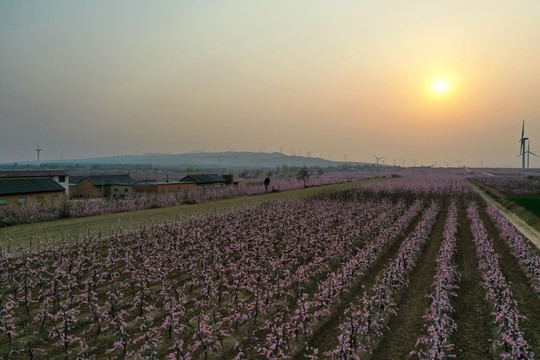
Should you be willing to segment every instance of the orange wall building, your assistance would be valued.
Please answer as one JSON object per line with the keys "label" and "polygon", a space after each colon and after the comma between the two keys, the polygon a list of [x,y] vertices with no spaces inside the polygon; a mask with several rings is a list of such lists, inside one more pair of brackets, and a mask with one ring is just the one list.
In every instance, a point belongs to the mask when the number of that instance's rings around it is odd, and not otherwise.
{"label": "orange wall building", "polygon": [[37,177],[30,178],[0,178],[0,206],[16,206],[23,205],[35,202],[51,202],[63,200],[65,195],[65,188],[57,182],[48,177],[41,178]]}

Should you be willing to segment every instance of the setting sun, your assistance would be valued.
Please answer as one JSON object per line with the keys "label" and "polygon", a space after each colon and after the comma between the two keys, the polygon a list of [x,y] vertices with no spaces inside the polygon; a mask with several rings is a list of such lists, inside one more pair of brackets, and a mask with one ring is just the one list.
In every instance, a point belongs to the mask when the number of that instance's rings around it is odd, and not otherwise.
{"label": "setting sun", "polygon": [[450,80],[446,77],[438,77],[433,80],[431,86],[431,90],[436,94],[443,94],[447,93],[450,89],[451,88],[451,84]]}

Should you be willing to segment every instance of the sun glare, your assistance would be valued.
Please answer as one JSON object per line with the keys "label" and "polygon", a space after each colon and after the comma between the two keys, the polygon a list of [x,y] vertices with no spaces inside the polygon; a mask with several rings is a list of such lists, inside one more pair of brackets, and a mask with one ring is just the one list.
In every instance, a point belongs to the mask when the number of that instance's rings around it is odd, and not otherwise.
{"label": "sun glare", "polygon": [[451,88],[451,84],[450,80],[446,77],[437,77],[432,81],[431,90],[436,94],[443,94],[447,93],[450,89]]}

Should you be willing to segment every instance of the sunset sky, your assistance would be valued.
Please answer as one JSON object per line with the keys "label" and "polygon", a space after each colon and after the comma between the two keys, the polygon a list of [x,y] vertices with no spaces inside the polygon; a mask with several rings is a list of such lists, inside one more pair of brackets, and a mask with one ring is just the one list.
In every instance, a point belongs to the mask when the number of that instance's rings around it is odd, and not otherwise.
{"label": "sunset sky", "polygon": [[[181,153],[196,151],[295,151],[340,161],[344,160],[374,162],[373,153],[386,158],[386,165],[396,163],[445,165],[460,159],[462,165],[520,167],[519,141],[523,119],[533,152],[540,153],[540,0],[442,1],[425,0],[395,1],[252,1],[14,1],[0,0],[0,162],[34,160],[36,141],[44,150],[40,158],[47,160],[156,152]],[[531,166],[540,167],[539,158],[531,158]]]}

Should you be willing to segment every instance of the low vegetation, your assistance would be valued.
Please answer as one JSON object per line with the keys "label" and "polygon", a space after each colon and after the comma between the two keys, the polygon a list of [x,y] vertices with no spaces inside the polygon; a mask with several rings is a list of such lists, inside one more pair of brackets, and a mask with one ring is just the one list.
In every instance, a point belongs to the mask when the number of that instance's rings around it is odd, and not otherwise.
{"label": "low vegetation", "polygon": [[109,237],[88,234],[74,242],[38,242],[29,247],[4,246],[0,259],[0,358],[35,358],[82,359],[105,358],[233,359],[268,358],[319,359],[405,359],[488,358],[531,359],[540,351],[540,310],[537,305],[540,262],[538,252],[501,219],[494,208],[487,209],[462,176],[412,176],[294,200],[276,200],[184,219],[155,221],[140,228],[122,227]]}

